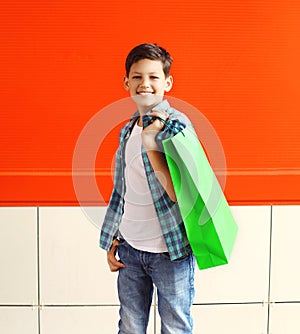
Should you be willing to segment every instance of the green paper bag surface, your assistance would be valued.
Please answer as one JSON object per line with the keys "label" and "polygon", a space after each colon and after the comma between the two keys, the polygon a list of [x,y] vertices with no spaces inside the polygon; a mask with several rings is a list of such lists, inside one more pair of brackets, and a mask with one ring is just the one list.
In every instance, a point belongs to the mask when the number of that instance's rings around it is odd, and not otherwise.
{"label": "green paper bag surface", "polygon": [[222,265],[228,263],[236,237],[238,228],[226,199],[215,175],[208,161],[205,153],[194,131],[189,128],[187,128],[170,138],[163,140],[163,146],[179,207],[191,247],[196,259],[199,269],[205,269]]}

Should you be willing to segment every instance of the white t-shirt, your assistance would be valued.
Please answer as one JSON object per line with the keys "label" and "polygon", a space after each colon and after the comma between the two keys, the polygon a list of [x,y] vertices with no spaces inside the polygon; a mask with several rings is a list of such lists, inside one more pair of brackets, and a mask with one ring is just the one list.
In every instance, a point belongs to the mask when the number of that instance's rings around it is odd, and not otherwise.
{"label": "white t-shirt", "polygon": [[141,136],[142,128],[136,124],[133,129],[130,137],[127,142],[125,152],[125,177],[126,187],[124,211],[120,227],[120,233],[131,246],[137,249],[155,253],[166,252],[167,248],[156,212],[146,176],[144,165],[141,154],[142,140]]}

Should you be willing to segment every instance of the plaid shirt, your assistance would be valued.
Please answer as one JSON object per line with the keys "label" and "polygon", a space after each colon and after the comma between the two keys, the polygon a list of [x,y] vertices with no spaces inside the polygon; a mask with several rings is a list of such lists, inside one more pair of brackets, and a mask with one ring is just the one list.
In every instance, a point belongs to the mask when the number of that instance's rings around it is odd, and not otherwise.
{"label": "plaid shirt", "polygon": [[[142,158],[144,165],[147,179],[152,196],[154,205],[162,230],[171,260],[175,260],[185,255],[190,252],[190,247],[182,219],[177,202],[172,201],[158,180],[148,158],[144,147],[142,147]],[[122,129],[120,133],[119,147],[116,154],[116,161],[114,177],[114,186],[101,230],[100,237],[100,247],[108,252],[114,239],[118,237],[119,230],[119,226],[121,222],[124,208],[125,182],[124,174],[125,168],[125,149],[126,143],[136,122],[140,114],[136,112],[131,119]],[[156,141],[160,150],[163,152],[161,141],[175,134],[170,131],[170,126],[174,129],[179,131],[186,126],[191,126],[191,123],[186,116],[170,106],[166,100],[164,100],[154,108],[165,111],[170,115],[167,124],[159,133],[156,137]],[[143,118],[143,128],[147,127],[152,120],[148,115],[149,111]]]}

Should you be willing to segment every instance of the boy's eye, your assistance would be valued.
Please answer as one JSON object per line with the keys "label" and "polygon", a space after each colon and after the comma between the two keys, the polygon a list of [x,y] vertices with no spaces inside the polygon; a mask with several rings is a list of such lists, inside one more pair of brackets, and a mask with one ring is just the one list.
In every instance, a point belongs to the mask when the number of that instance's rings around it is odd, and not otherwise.
{"label": "boy's eye", "polygon": [[[133,79],[141,79],[141,76],[136,75],[131,78]],[[155,79],[159,79],[159,77],[157,76],[150,76],[150,79],[155,80]]]}

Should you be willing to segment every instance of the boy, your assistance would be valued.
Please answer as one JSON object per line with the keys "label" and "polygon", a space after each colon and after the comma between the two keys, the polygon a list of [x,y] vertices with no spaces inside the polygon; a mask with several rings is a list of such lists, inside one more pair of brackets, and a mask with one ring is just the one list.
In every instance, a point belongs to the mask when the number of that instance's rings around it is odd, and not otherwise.
{"label": "boy", "polygon": [[[170,107],[167,101],[163,99],[165,92],[171,91],[173,80],[170,71],[172,59],[169,53],[163,48],[155,44],[141,44],[131,50],[126,59],[126,73],[123,85],[137,105],[138,110],[120,132],[120,140],[116,160],[114,187],[101,230],[100,246],[107,251],[107,260],[111,271],[118,271],[118,292],[120,304],[119,334],[146,334],[154,285],[157,289],[158,301],[158,309],[161,319],[161,334],[191,334],[193,325],[190,310],[194,295],[194,272],[195,262],[176,201],[176,197],[161,143],[162,139],[173,135],[169,125],[175,128],[192,125],[185,115]],[[118,251],[119,260],[115,257]]]}

